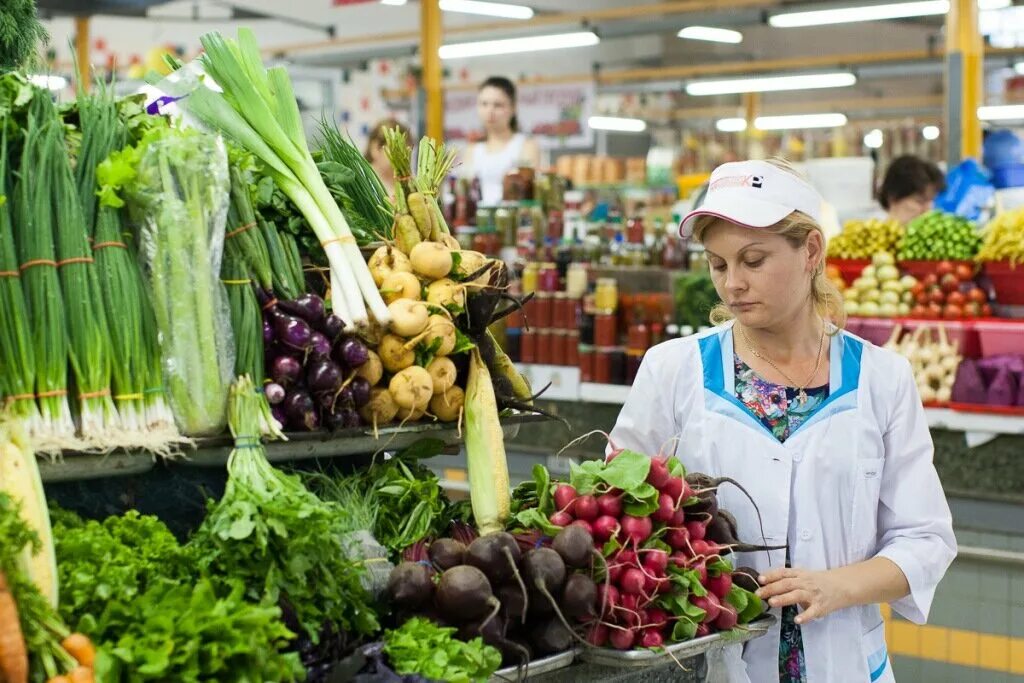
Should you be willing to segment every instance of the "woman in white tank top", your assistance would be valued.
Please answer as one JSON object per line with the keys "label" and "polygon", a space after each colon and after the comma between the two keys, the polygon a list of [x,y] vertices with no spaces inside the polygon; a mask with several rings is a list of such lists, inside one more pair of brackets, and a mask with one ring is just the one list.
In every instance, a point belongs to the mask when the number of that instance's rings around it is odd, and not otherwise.
{"label": "woman in white tank top", "polygon": [[516,104],[516,89],[511,81],[502,77],[490,77],[481,85],[478,95],[478,114],[484,127],[486,140],[476,144],[471,148],[469,174],[478,178],[481,190],[481,204],[493,206],[502,200],[503,180],[508,171],[521,166],[537,167],[539,163],[539,150],[535,142],[519,131],[515,110]]}

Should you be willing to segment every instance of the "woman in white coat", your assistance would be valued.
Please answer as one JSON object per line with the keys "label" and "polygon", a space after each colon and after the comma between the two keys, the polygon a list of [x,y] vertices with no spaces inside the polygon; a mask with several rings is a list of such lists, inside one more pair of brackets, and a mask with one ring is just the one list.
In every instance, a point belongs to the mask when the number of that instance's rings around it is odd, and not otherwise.
{"label": "woman in white coat", "polygon": [[788,549],[739,555],[734,561],[758,570],[761,596],[781,619],[767,636],[728,649],[725,659],[729,681],[823,683],[893,681],[879,604],[889,602],[898,613],[917,624],[925,622],[936,587],[957,552],[949,509],[932,461],[933,445],[908,360],[845,332],[841,297],[824,276],[825,245],[819,222],[821,198],[809,184],[782,162],[747,161],[725,164],[714,171],[704,203],[685,218],[679,230],[704,245],[716,289],[724,304],[712,316],[718,326],[696,336],[667,342],[649,350],[610,438],[618,446],[656,455],[671,447],[690,470],[737,479],[748,489],[763,519],[763,538],[754,505],[735,488],[724,485],[718,491],[719,504],[737,517],[741,541]]}

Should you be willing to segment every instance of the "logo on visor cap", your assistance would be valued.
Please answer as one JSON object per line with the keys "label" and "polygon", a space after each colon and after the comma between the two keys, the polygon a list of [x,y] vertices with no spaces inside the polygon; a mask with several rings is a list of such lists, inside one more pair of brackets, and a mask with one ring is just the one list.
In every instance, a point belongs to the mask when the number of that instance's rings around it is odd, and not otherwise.
{"label": "logo on visor cap", "polygon": [[764,177],[761,175],[744,175],[742,176],[727,176],[714,180],[709,186],[709,191],[713,191],[722,189],[742,187],[750,187],[760,189],[763,187]]}

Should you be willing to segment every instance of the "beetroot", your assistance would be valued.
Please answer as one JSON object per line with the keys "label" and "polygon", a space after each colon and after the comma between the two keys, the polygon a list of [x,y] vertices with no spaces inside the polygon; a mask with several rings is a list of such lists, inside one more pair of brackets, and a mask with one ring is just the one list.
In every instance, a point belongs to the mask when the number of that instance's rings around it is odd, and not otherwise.
{"label": "beetroot", "polygon": [[623,508],[621,498],[621,493],[615,492],[609,492],[599,496],[596,500],[599,508],[600,515],[618,518],[623,513]]}
{"label": "beetroot", "polygon": [[757,580],[759,574],[755,569],[747,567],[740,567],[734,570],[731,577],[734,584],[750,592],[756,592],[760,587]]}
{"label": "beetroot", "polygon": [[591,522],[597,519],[600,513],[599,506],[595,497],[591,495],[582,495],[575,499],[574,515],[579,519]]}
{"label": "beetroot", "polygon": [[568,618],[576,618],[596,616],[598,607],[598,590],[594,581],[584,574],[573,574],[567,579],[560,604],[563,612]]}
{"label": "beetroot", "polygon": [[568,567],[581,568],[589,565],[593,547],[593,539],[588,530],[583,529],[574,523],[564,529],[555,536],[552,547]]}

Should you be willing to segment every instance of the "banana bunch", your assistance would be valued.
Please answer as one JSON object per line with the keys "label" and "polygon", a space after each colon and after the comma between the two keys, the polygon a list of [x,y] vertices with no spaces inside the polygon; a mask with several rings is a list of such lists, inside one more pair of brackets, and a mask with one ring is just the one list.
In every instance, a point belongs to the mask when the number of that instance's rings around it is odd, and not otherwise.
{"label": "banana bunch", "polygon": [[1024,207],[1000,213],[985,226],[982,232],[983,241],[977,257],[981,261],[1009,261],[1014,264],[1024,261]]}
{"label": "banana bunch", "polygon": [[832,258],[847,259],[867,259],[879,252],[896,252],[896,247],[903,235],[903,227],[898,222],[890,220],[868,219],[870,220],[851,220],[845,224],[840,234],[830,240],[827,247],[827,256]]}

